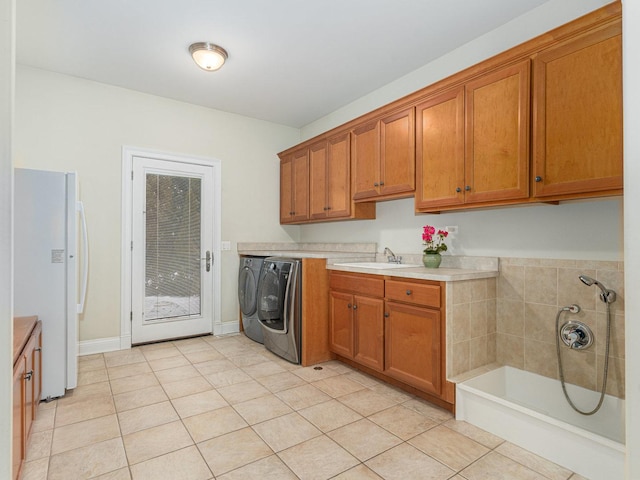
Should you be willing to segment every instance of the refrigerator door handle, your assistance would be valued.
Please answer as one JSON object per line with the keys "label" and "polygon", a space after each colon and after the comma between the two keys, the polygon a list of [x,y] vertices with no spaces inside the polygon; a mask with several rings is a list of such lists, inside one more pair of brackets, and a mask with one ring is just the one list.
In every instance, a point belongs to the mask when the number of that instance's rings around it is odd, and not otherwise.
{"label": "refrigerator door handle", "polygon": [[84,310],[88,280],[88,240],[86,220],[83,203],[81,201],[77,201],[76,208],[79,213],[82,232],[82,250],[83,254],[82,263],[83,267],[82,278],[82,284],[80,302],[77,306],[77,313],[82,314]]}

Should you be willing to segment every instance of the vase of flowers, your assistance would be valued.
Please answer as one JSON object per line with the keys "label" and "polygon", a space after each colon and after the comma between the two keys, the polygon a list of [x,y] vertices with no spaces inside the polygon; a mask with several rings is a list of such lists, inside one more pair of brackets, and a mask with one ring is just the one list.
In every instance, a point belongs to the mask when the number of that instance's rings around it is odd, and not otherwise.
{"label": "vase of flowers", "polygon": [[439,268],[441,261],[441,257],[440,252],[448,250],[444,240],[448,235],[447,231],[438,229],[437,231],[435,227],[426,224],[423,228],[422,240],[425,246],[423,258],[423,263],[426,268]]}

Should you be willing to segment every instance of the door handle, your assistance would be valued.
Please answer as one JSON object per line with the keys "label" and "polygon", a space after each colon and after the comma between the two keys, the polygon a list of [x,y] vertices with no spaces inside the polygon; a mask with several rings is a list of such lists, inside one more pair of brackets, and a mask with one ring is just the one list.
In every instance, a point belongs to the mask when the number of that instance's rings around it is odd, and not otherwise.
{"label": "door handle", "polygon": [[212,258],[211,251],[207,250],[205,256],[206,254],[205,258],[202,259],[205,260],[205,264],[206,272],[210,272],[211,268],[211,264]]}

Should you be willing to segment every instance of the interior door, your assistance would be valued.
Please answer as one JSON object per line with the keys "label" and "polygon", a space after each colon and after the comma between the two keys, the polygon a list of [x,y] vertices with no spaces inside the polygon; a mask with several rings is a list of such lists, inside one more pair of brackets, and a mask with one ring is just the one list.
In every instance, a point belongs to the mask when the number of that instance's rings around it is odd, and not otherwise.
{"label": "interior door", "polygon": [[132,344],[136,344],[211,333],[213,329],[213,166],[138,157],[133,157],[132,266]]}

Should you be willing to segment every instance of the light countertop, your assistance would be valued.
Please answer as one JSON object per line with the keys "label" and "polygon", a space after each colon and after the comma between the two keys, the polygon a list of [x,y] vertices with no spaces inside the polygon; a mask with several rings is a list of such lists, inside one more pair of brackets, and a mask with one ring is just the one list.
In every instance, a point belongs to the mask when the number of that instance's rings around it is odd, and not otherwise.
{"label": "light countertop", "polygon": [[371,262],[380,261],[382,254],[376,254],[376,243],[238,243],[237,250],[239,255],[251,255],[269,257],[313,258],[326,259],[328,270],[369,274],[390,277],[427,280],[449,282],[497,277],[499,273],[498,268],[498,258],[489,257],[443,256],[443,261],[441,267],[436,269],[428,268],[421,265],[421,255],[404,255],[403,263],[416,265],[416,266],[392,269],[367,268],[366,266],[350,266],[336,265],[343,263]]}

